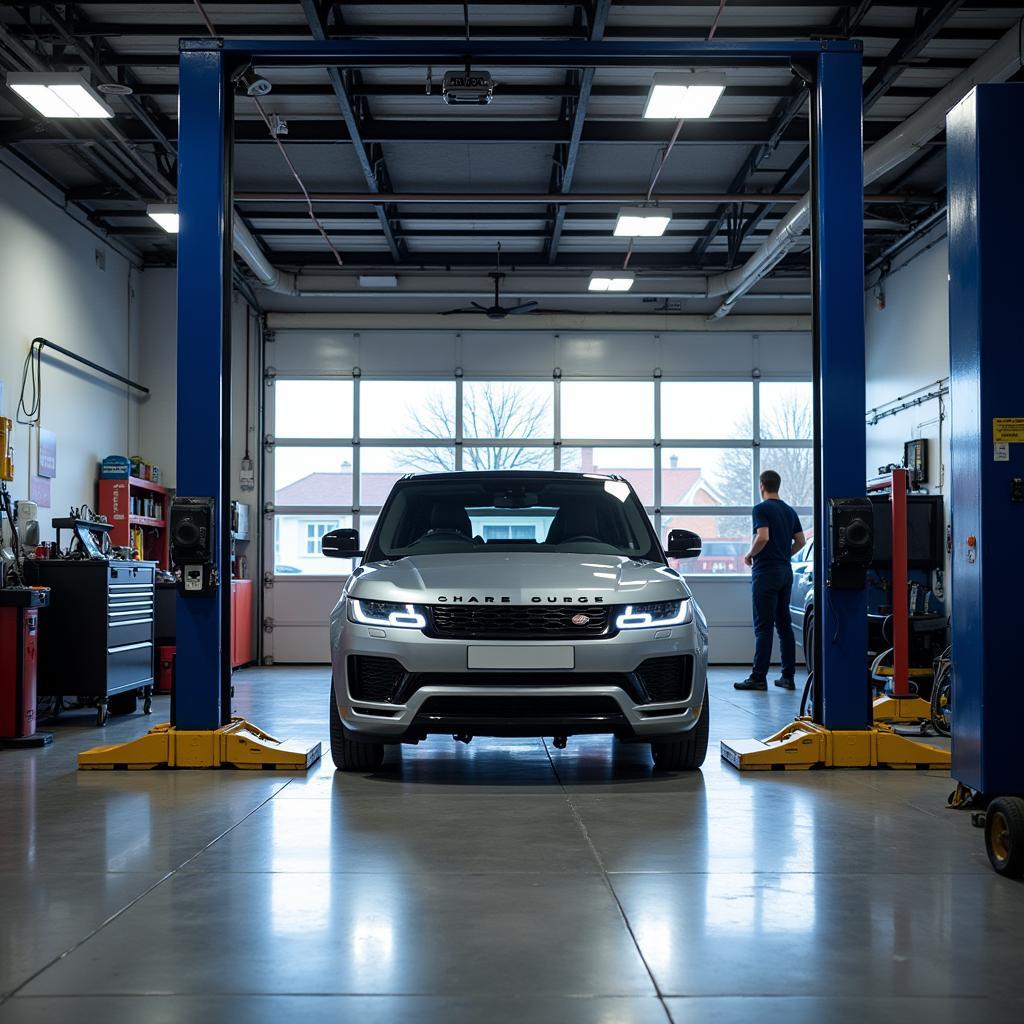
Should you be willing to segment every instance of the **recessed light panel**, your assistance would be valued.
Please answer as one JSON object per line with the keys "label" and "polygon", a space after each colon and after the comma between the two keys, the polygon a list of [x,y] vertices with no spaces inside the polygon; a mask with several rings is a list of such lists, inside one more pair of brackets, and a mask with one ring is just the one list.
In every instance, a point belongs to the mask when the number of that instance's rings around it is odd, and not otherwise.
{"label": "recessed light panel", "polygon": [[177,207],[173,204],[150,204],[147,208],[147,215],[156,223],[167,232],[174,234],[179,233],[179,216]]}
{"label": "recessed light panel", "polygon": [[659,237],[663,235],[671,219],[671,214],[657,207],[630,207],[619,210],[613,235],[620,237]]}
{"label": "recessed light panel", "polygon": [[627,292],[632,288],[634,281],[634,274],[630,272],[594,272],[589,279],[588,291],[599,292]]}
{"label": "recessed light panel", "polygon": [[710,117],[725,88],[725,77],[701,73],[685,73],[681,74],[656,74],[649,93],[643,116],[647,119],[706,119]]}
{"label": "recessed light panel", "polygon": [[46,117],[57,119],[88,119],[111,118],[114,112],[80,74],[72,73],[27,72],[7,74],[7,86],[21,96]]}

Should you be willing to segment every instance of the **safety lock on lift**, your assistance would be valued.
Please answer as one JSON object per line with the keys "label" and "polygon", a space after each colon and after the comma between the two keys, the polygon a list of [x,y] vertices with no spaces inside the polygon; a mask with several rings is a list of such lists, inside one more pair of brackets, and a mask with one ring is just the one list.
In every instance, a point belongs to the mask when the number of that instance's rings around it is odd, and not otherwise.
{"label": "safety lock on lift", "polygon": [[217,589],[219,580],[214,560],[216,537],[215,502],[212,497],[179,497],[172,499],[170,514],[170,557],[178,582],[179,592],[187,597],[210,595]]}

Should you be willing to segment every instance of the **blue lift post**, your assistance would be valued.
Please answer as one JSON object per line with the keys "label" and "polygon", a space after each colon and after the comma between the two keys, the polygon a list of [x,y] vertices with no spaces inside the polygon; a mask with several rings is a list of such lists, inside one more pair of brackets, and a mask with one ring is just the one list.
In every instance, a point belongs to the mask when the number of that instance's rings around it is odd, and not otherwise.
{"label": "blue lift post", "polygon": [[1019,240],[1024,221],[1019,192],[1024,140],[1018,128],[1024,108],[1024,84],[980,84],[947,114],[949,241],[949,324],[951,379],[952,638],[953,644],[953,777],[985,798],[1024,794],[1024,771],[1017,750],[1019,727],[1024,718],[1024,688],[1016,642],[1020,628],[1020,558],[1015,554],[1024,526],[1024,473],[1024,350],[1021,343]]}
{"label": "blue lift post", "polygon": [[863,495],[866,457],[865,410],[863,158],[862,127],[862,59],[860,53],[825,53],[819,54],[811,113],[812,259],[814,284],[815,424],[815,527],[814,566],[816,627],[814,660],[816,677],[814,720],[831,730],[865,730],[872,722],[870,695],[866,681],[867,603],[865,590],[826,591],[827,568],[831,559],[828,523],[828,498]]}
{"label": "blue lift post", "polygon": [[177,362],[177,493],[215,498],[215,562],[222,585],[211,595],[177,596],[177,639],[175,704],[172,725],[181,730],[214,730],[230,721],[230,696],[223,693],[225,680],[230,681],[230,571],[227,509],[229,458],[223,439],[230,439],[230,276],[223,271],[231,259],[232,159],[233,92],[227,87],[224,54],[211,50],[182,52],[179,109],[179,192]]}
{"label": "blue lift post", "polygon": [[[815,318],[817,416],[816,459],[819,469],[818,536],[822,538],[828,497],[861,495],[864,463],[863,238],[861,123],[861,43],[853,41],[737,42],[472,42],[187,39],[181,41],[178,302],[178,350],[179,492],[215,497],[221,538],[216,565],[224,588],[229,578],[224,527],[229,435],[226,424],[229,285],[231,280],[230,75],[247,65],[350,67],[476,65],[577,68],[793,67],[812,84],[816,311]],[[217,598],[180,600],[176,726],[154,729],[173,747],[175,731],[195,738],[224,732],[230,715],[224,637],[226,605]],[[818,677],[821,702],[816,718],[820,729],[865,730],[870,720],[863,666],[865,604],[863,594],[826,595],[821,565],[816,575],[816,608],[826,610]],[[96,749],[80,756],[80,767],[149,766],[152,754],[126,746]],[[265,735],[246,725],[256,739]]]}

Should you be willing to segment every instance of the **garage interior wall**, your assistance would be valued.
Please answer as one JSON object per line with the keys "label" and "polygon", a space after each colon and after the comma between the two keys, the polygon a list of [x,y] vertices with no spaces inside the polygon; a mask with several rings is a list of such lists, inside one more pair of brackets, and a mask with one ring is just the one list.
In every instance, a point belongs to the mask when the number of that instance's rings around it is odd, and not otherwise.
{"label": "garage interior wall", "polygon": [[[664,379],[750,382],[757,372],[763,381],[807,381],[811,375],[810,334],[796,331],[618,331],[601,327],[601,317],[588,317],[586,329],[563,331],[511,329],[493,330],[331,329],[331,315],[270,314],[271,338],[266,348],[267,369],[282,378],[351,377],[355,369],[362,380],[454,380],[459,369],[466,380],[520,380],[551,381],[557,367],[562,380],[653,380],[658,369]],[[265,651],[281,662],[327,661],[327,648],[322,626],[339,592],[338,578],[293,578],[278,574],[272,589],[264,594],[274,629]],[[723,575],[710,577],[690,576],[690,582],[714,629],[713,661],[742,664],[752,656],[748,577]],[[295,329],[305,321],[311,327]]]}
{"label": "garage interior wall", "polygon": [[[47,197],[47,184],[0,162],[0,352],[0,415],[16,420],[23,365],[32,338],[43,337],[124,376],[154,388],[154,381],[143,374],[139,364],[139,273],[125,257]],[[41,427],[57,435],[57,470],[51,486],[50,507],[39,508],[42,540],[54,539],[51,518],[68,515],[71,506],[96,505],[98,463],[109,454],[135,455],[139,440],[139,411],[145,399],[135,397],[126,387],[56,353],[43,353]],[[16,478],[8,487],[14,499],[27,499],[38,459],[36,430],[15,424],[13,439]]]}
{"label": "garage interior wall", "polygon": [[[899,397],[918,391],[933,392],[933,385],[949,376],[948,297],[948,249],[943,225],[894,266],[881,285],[885,303],[880,303],[877,276],[869,277],[866,298],[866,402],[868,410],[894,402]],[[929,400],[867,426],[867,477],[875,476],[881,466],[902,461],[904,443],[914,438],[927,438],[929,466],[926,486],[929,493],[946,495],[945,514],[948,525],[949,396],[940,400]]]}
{"label": "garage interior wall", "polygon": [[[163,469],[165,483],[172,488],[176,485],[177,448],[176,443],[177,403],[176,269],[151,268],[141,274],[141,331],[140,372],[158,384],[142,409],[140,420],[140,454]],[[253,541],[237,544],[237,554],[246,559],[238,577],[255,580],[258,576],[258,533],[260,521],[258,491],[241,491],[240,474],[246,434],[245,402],[246,396],[246,320],[251,308],[238,292],[233,292],[231,307],[232,355],[231,482],[230,498],[249,504]],[[255,318],[251,318],[251,345],[252,367],[249,379],[251,419],[249,435],[256,470],[260,466],[258,438],[258,333]],[[254,631],[259,611],[254,600]]]}

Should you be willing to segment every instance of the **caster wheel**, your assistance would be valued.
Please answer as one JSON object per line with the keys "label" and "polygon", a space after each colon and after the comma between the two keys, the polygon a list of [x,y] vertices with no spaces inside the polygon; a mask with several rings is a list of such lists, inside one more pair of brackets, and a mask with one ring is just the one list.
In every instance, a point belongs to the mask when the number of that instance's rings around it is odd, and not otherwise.
{"label": "caster wheel", "polygon": [[146,716],[152,714],[152,698],[148,695],[144,698],[143,705],[143,712]]}
{"label": "caster wheel", "polygon": [[106,723],[109,716],[109,710],[106,702],[102,702],[97,707],[96,725],[99,727],[105,726]]}
{"label": "caster wheel", "polygon": [[992,801],[987,810],[985,821],[985,837],[988,856],[994,870],[1005,877],[1018,878],[1024,876],[1024,799],[1017,797],[1001,797]]}

